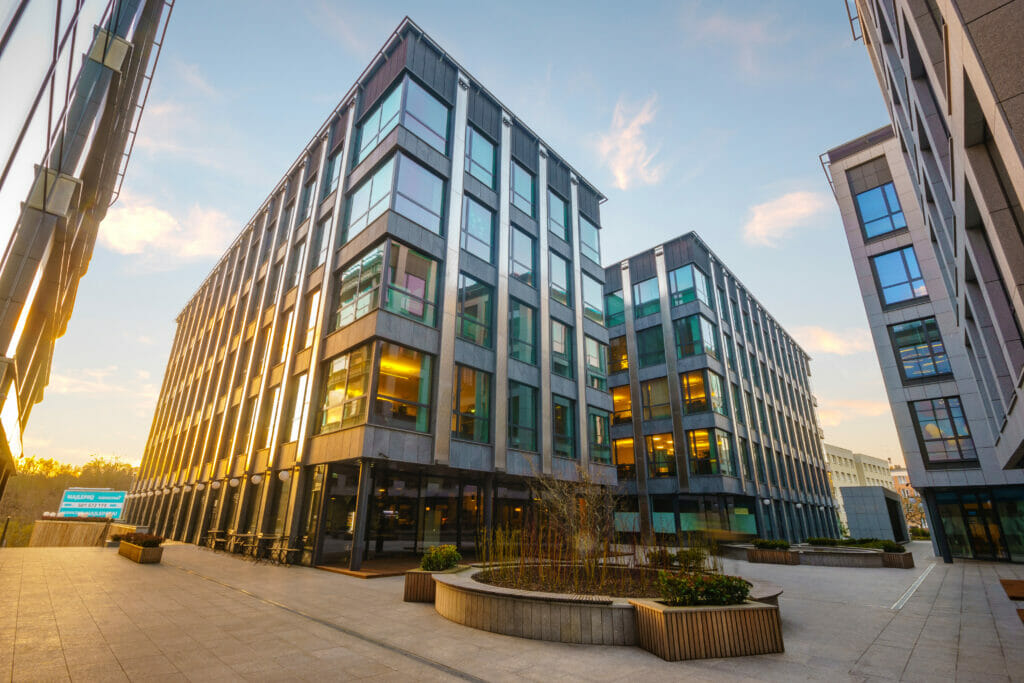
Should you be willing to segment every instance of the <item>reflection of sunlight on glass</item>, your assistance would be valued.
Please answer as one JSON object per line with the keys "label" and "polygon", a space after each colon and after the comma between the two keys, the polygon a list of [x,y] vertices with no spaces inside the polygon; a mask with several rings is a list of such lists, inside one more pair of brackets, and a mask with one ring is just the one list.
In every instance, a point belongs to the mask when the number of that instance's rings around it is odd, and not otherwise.
{"label": "reflection of sunlight on glass", "polygon": [[924,430],[927,435],[932,438],[940,438],[942,435],[941,431],[938,426],[934,423],[929,423],[924,426]]}

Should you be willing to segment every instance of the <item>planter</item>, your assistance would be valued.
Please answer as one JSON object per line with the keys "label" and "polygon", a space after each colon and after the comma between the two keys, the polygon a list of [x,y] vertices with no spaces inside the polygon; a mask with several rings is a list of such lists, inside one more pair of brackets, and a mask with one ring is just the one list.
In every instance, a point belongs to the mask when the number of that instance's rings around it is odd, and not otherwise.
{"label": "planter", "polygon": [[668,661],[755,655],[783,652],[784,648],[778,607],[750,601],[740,605],[722,606],[673,607],[656,600],[630,599],[630,603],[635,608],[638,645]]}
{"label": "planter", "polygon": [[822,550],[802,549],[794,554],[798,556],[800,565],[837,567],[880,568],[884,566],[881,552],[872,550],[831,548]]}
{"label": "planter", "polygon": [[448,574],[460,572],[466,569],[466,566],[457,566],[448,570],[430,571],[419,569],[408,570],[405,575],[404,595],[403,600],[407,602],[415,602],[434,603],[436,594],[434,576],[440,574]]}
{"label": "planter", "polygon": [[911,569],[915,566],[912,552],[894,553],[882,552],[883,567],[890,568]]}
{"label": "planter", "polygon": [[142,564],[160,563],[162,555],[163,547],[159,546],[155,547],[144,547],[122,541],[119,543],[119,554],[137,563]]}
{"label": "planter", "polygon": [[796,565],[800,564],[800,559],[798,555],[787,550],[748,548],[746,558],[748,562],[757,563],[767,563],[789,565]]}

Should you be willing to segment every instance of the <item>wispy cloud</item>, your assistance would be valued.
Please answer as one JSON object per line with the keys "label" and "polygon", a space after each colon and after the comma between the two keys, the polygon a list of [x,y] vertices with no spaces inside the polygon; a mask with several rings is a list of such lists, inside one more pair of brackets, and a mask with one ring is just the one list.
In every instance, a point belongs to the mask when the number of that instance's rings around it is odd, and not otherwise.
{"label": "wispy cloud", "polygon": [[357,16],[359,7],[354,3],[341,3],[318,0],[306,7],[306,15],[314,26],[338,42],[349,52],[361,56],[371,53],[377,44],[373,36],[377,35],[376,31],[366,30],[365,20]]}
{"label": "wispy cloud", "polygon": [[179,76],[193,93],[209,98],[221,97],[221,91],[212,85],[203,74],[198,64],[192,64],[178,61],[175,65],[175,70]]}
{"label": "wispy cloud", "polygon": [[852,399],[823,399],[817,412],[820,424],[824,427],[835,427],[851,419],[869,417],[878,417],[889,413],[890,409],[889,402],[883,401]]}
{"label": "wispy cloud", "polygon": [[710,45],[727,49],[744,75],[751,76],[762,76],[767,62],[766,55],[776,47],[789,41],[793,35],[793,31],[787,31],[779,17],[773,14],[762,14],[755,16],[745,13],[739,16],[726,13],[714,5],[715,9],[710,13],[697,2],[691,2],[684,9],[682,16],[683,28],[699,40]]}
{"label": "wispy cloud", "polygon": [[48,390],[57,394],[99,394],[122,393],[126,391],[125,387],[110,381],[118,369],[115,365],[103,368],[79,369],[68,374],[55,372],[51,373]]}
{"label": "wispy cloud", "polygon": [[818,326],[801,326],[793,328],[793,334],[802,347],[811,354],[826,354],[846,356],[873,350],[873,344],[869,332],[861,328],[850,328],[842,330],[831,330]]}
{"label": "wispy cloud", "polygon": [[828,207],[828,200],[823,194],[806,191],[797,191],[786,194],[764,203],[753,206],[750,210],[749,218],[743,229],[743,237],[748,244],[766,246],[776,246],[779,240],[786,238],[796,229],[806,226]]}
{"label": "wispy cloud", "polygon": [[602,136],[599,142],[599,151],[602,158],[613,174],[616,188],[624,190],[635,184],[647,185],[656,184],[662,179],[665,169],[664,165],[654,161],[658,151],[657,146],[652,150],[646,136],[645,127],[653,122],[657,111],[656,107],[657,97],[653,94],[637,109],[629,107],[623,99],[619,100],[614,110],[611,127],[607,133]]}

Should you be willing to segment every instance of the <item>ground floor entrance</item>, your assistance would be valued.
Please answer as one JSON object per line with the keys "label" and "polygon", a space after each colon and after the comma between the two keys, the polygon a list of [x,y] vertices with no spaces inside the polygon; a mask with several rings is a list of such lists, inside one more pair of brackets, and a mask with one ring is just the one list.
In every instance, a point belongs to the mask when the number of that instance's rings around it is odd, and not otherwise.
{"label": "ground floor entrance", "polygon": [[942,536],[936,542],[945,542],[953,557],[974,559],[1024,562],[1024,486],[968,489],[939,489],[927,491],[933,531],[941,530]]}

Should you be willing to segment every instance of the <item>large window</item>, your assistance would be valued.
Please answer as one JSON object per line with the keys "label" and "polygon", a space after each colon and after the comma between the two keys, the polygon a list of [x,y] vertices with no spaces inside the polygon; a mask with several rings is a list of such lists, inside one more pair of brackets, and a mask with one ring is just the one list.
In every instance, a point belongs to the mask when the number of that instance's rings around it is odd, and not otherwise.
{"label": "large window", "polygon": [[557,395],[552,395],[552,419],[553,451],[555,456],[570,459],[576,459],[575,421],[576,419],[575,404],[571,399]]}
{"label": "large window", "polygon": [[509,448],[528,451],[537,451],[538,440],[537,427],[537,389],[511,380],[509,384],[508,426]]}
{"label": "large window", "polygon": [[335,313],[335,329],[340,329],[378,308],[384,253],[384,246],[382,245],[369,252],[344,271],[338,284],[337,305]]}
{"label": "large window", "polygon": [[399,122],[403,89],[401,83],[379,101],[359,126],[359,149],[355,157],[356,163],[364,159]]}
{"label": "large window", "polygon": [[624,324],[625,319],[624,308],[624,302],[621,289],[605,295],[606,325],[610,327],[615,325]]}
{"label": "large window", "polygon": [[715,429],[692,430],[687,433],[690,451],[690,472],[694,475],[734,475],[734,470],[732,462],[731,443],[731,435],[721,430]]}
{"label": "large window", "polygon": [[627,342],[625,336],[620,336],[610,339],[609,352],[609,358],[610,372],[614,373],[628,370],[628,359]]}
{"label": "large window", "polygon": [[607,346],[590,337],[584,336],[584,345],[587,385],[603,392],[607,390],[607,367],[606,363],[607,353]]}
{"label": "large window", "polygon": [[678,358],[706,354],[718,358],[717,332],[714,324],[702,315],[698,314],[674,321]]}
{"label": "large window", "polygon": [[398,213],[436,234],[441,234],[444,196],[444,181],[438,176],[403,155],[398,155],[399,165],[395,189],[394,210]]}
{"label": "large window", "polygon": [[363,181],[348,198],[345,242],[350,240],[386,211],[389,207],[397,157],[393,157],[374,172],[372,176]]}
{"label": "large window", "polygon": [[694,370],[680,375],[681,388],[682,392],[683,412],[687,414],[708,411],[708,393],[703,370]]}
{"label": "large window", "polygon": [[302,419],[306,405],[305,398],[305,394],[308,377],[308,373],[303,373],[294,380],[291,395],[290,403],[291,409],[285,439],[286,442],[293,442],[298,440],[301,429]]}
{"label": "large window", "polygon": [[548,223],[549,231],[564,241],[568,242],[570,238],[570,230],[569,207],[568,203],[552,190],[548,189]]}
{"label": "large window", "polygon": [[327,180],[321,189],[321,199],[325,198],[337,189],[342,172],[342,165],[341,160],[344,147],[340,145],[335,152],[329,156],[323,177]]}
{"label": "large window", "polygon": [[481,443],[490,443],[490,392],[491,378],[488,373],[461,365],[456,365],[453,398],[452,427],[452,436],[459,439]]}
{"label": "large window", "polygon": [[327,216],[318,223],[315,228],[313,241],[311,243],[312,257],[310,266],[311,270],[317,268],[325,262],[330,246],[329,234],[333,216]]}
{"label": "large window", "polygon": [[438,263],[414,250],[392,241],[389,248],[388,286],[384,307],[394,313],[431,326],[435,324],[435,308],[438,280]]}
{"label": "large window", "polygon": [[551,320],[551,369],[554,374],[571,379],[574,375],[573,368],[573,337],[572,328],[556,320]]}
{"label": "large window", "polygon": [[669,433],[644,436],[648,460],[648,478],[659,478],[676,476],[676,464],[673,435]]}
{"label": "large window", "polygon": [[536,193],[534,176],[517,162],[511,161],[511,178],[512,204],[531,217],[535,217],[534,209]]}
{"label": "large window", "polygon": [[631,390],[629,384],[611,388],[611,393],[613,405],[612,424],[630,424],[632,419],[631,400]]}
{"label": "large window", "polygon": [[366,421],[367,409],[367,397],[369,393],[370,365],[371,345],[365,345],[335,358],[327,362],[325,390],[321,406],[319,433],[325,433],[362,424]]}
{"label": "large window", "polygon": [[582,277],[582,288],[584,316],[604,326],[603,285],[587,274],[583,272]]}
{"label": "large window", "polygon": [[302,241],[292,247],[286,281],[285,291],[298,285],[302,272],[302,266],[304,262],[306,242]]}
{"label": "large window", "polygon": [[710,295],[710,290],[707,276],[698,268],[692,264],[687,265],[676,269],[668,273],[671,306],[676,306],[696,300],[700,300],[707,305],[713,307],[713,301]]}
{"label": "large window", "polygon": [[359,126],[359,150],[355,158],[356,164],[366,157],[401,120],[402,125],[422,140],[442,153],[446,153],[448,130],[448,108],[409,77],[405,77],[402,82],[388,93],[371,111]]}
{"label": "large window", "polygon": [[536,342],[537,334],[536,321],[537,317],[535,309],[515,299],[510,300],[510,340],[509,353],[510,357],[529,364],[536,364],[537,360],[536,351]]}
{"label": "large window", "polygon": [[494,189],[495,185],[496,151],[496,145],[471,125],[468,129],[466,148],[466,169],[470,174],[489,188]]}
{"label": "large window", "polygon": [[589,455],[591,461],[606,464],[611,463],[611,445],[609,421],[609,414],[605,411],[594,408],[588,406],[588,433]]}
{"label": "large window", "polygon": [[662,377],[646,381],[641,384],[642,414],[644,420],[649,420],[667,418],[671,416],[671,411],[668,384],[666,378]]}
{"label": "large window", "polygon": [[582,255],[599,265],[601,265],[599,229],[585,217],[581,214],[579,217],[580,249]]}
{"label": "large window", "polygon": [[890,326],[890,333],[897,359],[900,365],[904,380],[914,380],[946,375],[952,372],[948,357],[935,318],[930,317]]}
{"label": "large window", "polygon": [[431,400],[431,356],[396,344],[385,342],[381,344],[379,374],[375,412],[376,417],[385,425],[422,432],[429,432]]}
{"label": "large window", "polygon": [[633,296],[634,318],[640,318],[658,312],[660,308],[659,299],[658,280],[654,277],[637,283],[633,285]]}
{"label": "large window", "polygon": [[300,225],[309,218],[312,213],[313,205],[313,198],[316,181],[314,177],[303,186],[300,197],[299,206],[298,224]]}
{"label": "large window", "polygon": [[491,334],[493,293],[491,287],[474,279],[464,273],[460,273],[458,284],[456,316],[458,321],[457,330],[459,337],[478,345],[486,347],[491,347]]}
{"label": "large window", "polygon": [[634,439],[630,438],[618,439],[613,442],[614,460],[616,467],[619,481],[628,480],[632,480],[636,478],[635,464]]}
{"label": "large window", "polygon": [[977,461],[977,454],[959,397],[947,397],[911,402],[911,412],[914,417],[923,457],[926,465],[936,465],[953,464],[964,461]]}
{"label": "large window", "polygon": [[724,386],[724,379],[719,375],[709,370],[707,372],[707,383],[711,410],[716,413],[728,416],[727,403]]}
{"label": "large window", "polygon": [[310,347],[314,341],[320,302],[321,290],[317,289],[307,298],[306,325],[302,348],[304,349]]}
{"label": "large window", "polygon": [[570,265],[568,261],[554,252],[550,252],[550,295],[552,299],[566,306],[571,307],[571,278]]}
{"label": "large window", "polygon": [[651,367],[665,362],[664,347],[664,338],[661,325],[657,325],[636,332],[638,363],[640,368]]}
{"label": "large window", "polygon": [[516,226],[512,226],[511,232],[510,267],[510,276],[532,287],[536,287],[537,283],[536,250],[536,242],[534,238]]}
{"label": "large window", "polygon": [[906,227],[906,221],[899,202],[893,183],[888,182],[880,186],[858,193],[855,198],[859,217],[866,238],[871,238]]}
{"label": "large window", "polygon": [[887,306],[927,296],[927,290],[912,245],[904,248],[873,257],[872,262],[881,292],[883,304]]}
{"label": "large window", "polygon": [[489,263],[493,262],[494,213],[482,204],[467,195],[464,199],[463,207],[461,248],[471,254]]}

